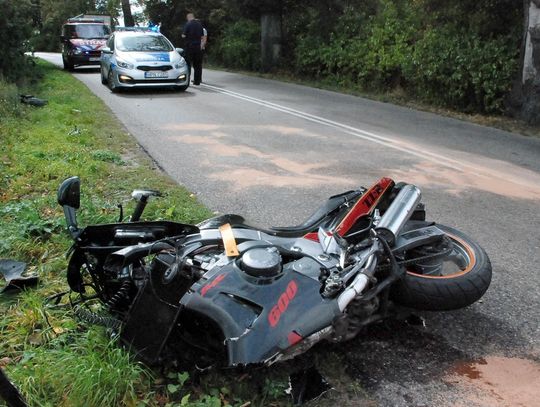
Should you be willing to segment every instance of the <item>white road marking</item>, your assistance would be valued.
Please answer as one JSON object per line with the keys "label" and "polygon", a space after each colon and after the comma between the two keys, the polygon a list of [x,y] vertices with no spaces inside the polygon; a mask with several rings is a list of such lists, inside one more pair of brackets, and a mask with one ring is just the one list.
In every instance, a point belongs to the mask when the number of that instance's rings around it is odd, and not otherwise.
{"label": "white road marking", "polygon": [[239,99],[281,112],[336,129],[344,133],[403,152],[451,169],[464,173],[473,170],[474,174],[491,178],[495,177],[512,183],[529,186],[528,182],[520,177],[510,176],[503,172],[494,169],[476,165],[439,154],[425,149],[413,143],[407,142],[384,135],[374,133],[341,123],[319,116],[253,97],[225,89],[217,86],[206,84],[201,84],[202,87]]}
{"label": "white road marking", "polygon": [[223,94],[256,104],[310,121],[337,129],[343,132],[365,140],[380,144],[440,164],[442,159],[444,165],[456,170],[463,171],[459,166],[468,166],[461,162],[420,148],[407,143],[407,147],[396,145],[403,142],[384,135],[380,135],[315,115],[290,108],[277,104],[259,99],[211,85],[205,84],[199,85],[208,88]]}

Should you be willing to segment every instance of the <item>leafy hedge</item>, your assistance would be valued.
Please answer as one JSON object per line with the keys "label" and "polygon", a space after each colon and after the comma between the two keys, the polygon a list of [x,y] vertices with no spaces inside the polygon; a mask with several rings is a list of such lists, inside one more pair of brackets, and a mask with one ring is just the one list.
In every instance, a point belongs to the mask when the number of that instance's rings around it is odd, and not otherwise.
{"label": "leafy hedge", "polygon": [[427,30],[412,50],[411,58],[404,66],[404,75],[409,84],[410,91],[430,101],[439,101],[443,104],[463,110],[487,112],[497,112],[503,110],[503,101],[509,89],[516,72],[519,50],[505,37],[482,39],[475,34],[465,32],[455,33],[443,28]]}
{"label": "leafy hedge", "polygon": [[483,37],[469,28],[465,29],[454,23],[431,26],[414,3],[381,0],[378,14],[368,16],[353,9],[346,9],[327,42],[311,32],[299,35],[295,55],[295,67],[298,74],[333,81],[338,84],[368,90],[389,90],[399,87],[416,97],[432,103],[467,111],[502,112],[504,98],[516,73],[519,53],[515,34]]}

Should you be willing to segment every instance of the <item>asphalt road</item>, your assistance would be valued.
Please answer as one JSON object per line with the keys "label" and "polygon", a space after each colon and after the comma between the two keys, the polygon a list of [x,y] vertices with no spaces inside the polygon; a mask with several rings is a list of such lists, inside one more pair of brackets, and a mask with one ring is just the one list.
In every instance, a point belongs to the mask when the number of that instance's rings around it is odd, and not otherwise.
{"label": "asphalt road", "polygon": [[[423,314],[425,326],[397,322],[372,328],[361,338],[341,347],[343,365],[348,375],[366,389],[367,395],[383,406],[484,405],[535,405],[540,399],[540,189],[540,140],[392,105],[302,86],[224,72],[204,70],[203,85],[190,87],[185,93],[166,91],[139,91],[113,94],[101,84],[98,71],[85,69],[73,74],[105,102],[128,130],[169,175],[192,191],[210,208],[221,213],[240,213],[253,223],[279,225],[299,223],[328,196],[361,185],[368,186],[383,175],[417,184],[422,190],[430,219],[459,228],[479,241],[491,258],[494,273],[492,285],[481,302],[461,311]],[[53,53],[38,55],[58,64],[61,58]],[[339,400],[343,405],[356,405],[353,397]]]}

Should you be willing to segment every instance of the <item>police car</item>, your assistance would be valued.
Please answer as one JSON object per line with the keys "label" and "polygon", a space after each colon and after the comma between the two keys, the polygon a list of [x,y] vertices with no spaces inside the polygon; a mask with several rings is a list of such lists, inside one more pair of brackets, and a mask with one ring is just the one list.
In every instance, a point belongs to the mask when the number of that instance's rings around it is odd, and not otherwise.
{"label": "police car", "polygon": [[189,87],[189,71],[187,63],[181,55],[182,49],[174,47],[166,37],[160,33],[147,29],[127,28],[117,27],[101,51],[100,67],[101,71],[101,81],[114,92],[124,88],[173,87],[178,90],[183,91]]}

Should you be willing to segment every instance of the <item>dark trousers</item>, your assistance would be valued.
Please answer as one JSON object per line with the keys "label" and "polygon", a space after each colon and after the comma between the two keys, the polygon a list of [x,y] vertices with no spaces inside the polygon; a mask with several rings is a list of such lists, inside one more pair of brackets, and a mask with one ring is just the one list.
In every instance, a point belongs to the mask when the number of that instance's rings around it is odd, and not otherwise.
{"label": "dark trousers", "polygon": [[200,84],[202,77],[202,70],[203,52],[200,48],[200,46],[196,47],[190,47],[186,49],[185,58],[190,68],[190,75],[192,67],[194,71],[194,75],[193,80],[194,84]]}

